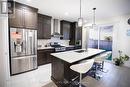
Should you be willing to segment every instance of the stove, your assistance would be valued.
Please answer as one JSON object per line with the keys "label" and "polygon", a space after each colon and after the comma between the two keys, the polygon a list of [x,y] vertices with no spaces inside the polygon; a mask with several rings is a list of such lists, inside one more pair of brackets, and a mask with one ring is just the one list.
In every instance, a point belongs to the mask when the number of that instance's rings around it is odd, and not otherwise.
{"label": "stove", "polygon": [[54,43],[56,44],[50,44],[52,45],[50,46],[55,48],[55,52],[61,52],[66,51],[66,47],[64,46],[62,46],[59,44]]}
{"label": "stove", "polygon": [[55,47],[55,52],[61,52],[66,51],[66,47],[62,46],[58,46],[60,47]]}

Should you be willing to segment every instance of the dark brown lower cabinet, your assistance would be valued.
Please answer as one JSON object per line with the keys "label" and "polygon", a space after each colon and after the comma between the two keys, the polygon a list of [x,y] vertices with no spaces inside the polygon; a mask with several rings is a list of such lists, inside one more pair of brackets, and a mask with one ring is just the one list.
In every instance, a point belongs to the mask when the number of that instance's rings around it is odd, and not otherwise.
{"label": "dark brown lower cabinet", "polygon": [[44,50],[38,50],[37,54],[37,58],[38,66],[42,65],[46,63],[46,56],[44,52]]}
{"label": "dark brown lower cabinet", "polygon": [[51,63],[51,55],[50,54],[54,52],[54,49],[44,49],[42,50],[38,50],[37,54],[37,58],[38,66],[46,64]]}
{"label": "dark brown lower cabinet", "polygon": [[66,51],[75,50],[75,47],[66,47]]}
{"label": "dark brown lower cabinet", "polygon": [[[55,51],[54,49],[40,49],[42,50],[38,50],[37,53],[37,58],[38,66],[50,63],[52,63],[52,57],[54,57],[49,54],[56,52]],[[66,51],[74,50],[76,48],[74,47],[66,47]]]}
{"label": "dark brown lower cabinet", "polygon": [[52,61],[51,62],[52,58],[51,59],[52,56],[50,54],[55,52],[54,49],[46,49],[45,51],[44,49],[45,56],[46,54],[46,60],[47,58],[46,63],[51,63]]}

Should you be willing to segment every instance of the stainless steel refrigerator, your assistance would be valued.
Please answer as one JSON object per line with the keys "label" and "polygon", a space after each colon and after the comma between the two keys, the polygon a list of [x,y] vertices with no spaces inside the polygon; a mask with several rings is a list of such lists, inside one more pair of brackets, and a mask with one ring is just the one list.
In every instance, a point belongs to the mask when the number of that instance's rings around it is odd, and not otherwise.
{"label": "stainless steel refrigerator", "polygon": [[11,75],[14,75],[29,71],[37,68],[37,30],[22,29],[18,28],[10,28],[10,55]]}

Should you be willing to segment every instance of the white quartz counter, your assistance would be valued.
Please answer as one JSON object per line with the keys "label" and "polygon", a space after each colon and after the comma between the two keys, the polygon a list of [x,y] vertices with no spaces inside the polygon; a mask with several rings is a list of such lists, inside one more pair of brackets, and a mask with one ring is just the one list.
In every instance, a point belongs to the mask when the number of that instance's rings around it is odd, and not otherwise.
{"label": "white quartz counter", "polygon": [[[38,50],[49,49],[54,49],[54,47],[38,47]],[[74,45],[66,45],[68,46],[64,46],[67,47],[74,47]]]}
{"label": "white quartz counter", "polygon": [[[51,55],[65,61],[71,63],[84,59],[88,57],[92,57],[91,56],[99,54],[105,51],[105,50],[96,49],[88,48],[88,51],[79,53],[74,51],[79,51],[77,50],[70,51],[55,53],[51,53]],[[83,49],[78,49],[81,50],[85,50]]]}

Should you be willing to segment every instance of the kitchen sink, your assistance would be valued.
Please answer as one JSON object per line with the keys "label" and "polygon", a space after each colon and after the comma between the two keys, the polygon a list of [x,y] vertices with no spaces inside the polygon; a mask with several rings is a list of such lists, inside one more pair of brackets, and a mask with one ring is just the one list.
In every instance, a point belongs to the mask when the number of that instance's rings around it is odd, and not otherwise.
{"label": "kitchen sink", "polygon": [[87,52],[87,50],[79,50],[77,51],[74,52],[80,53]]}

